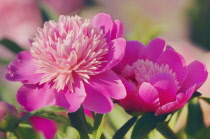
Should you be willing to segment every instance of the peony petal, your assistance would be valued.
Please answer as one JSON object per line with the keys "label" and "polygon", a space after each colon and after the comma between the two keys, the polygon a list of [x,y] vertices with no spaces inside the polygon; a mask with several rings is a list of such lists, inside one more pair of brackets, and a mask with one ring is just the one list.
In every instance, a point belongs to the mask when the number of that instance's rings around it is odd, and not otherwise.
{"label": "peony petal", "polygon": [[[127,94],[125,98],[123,99],[117,100],[117,103],[121,106],[127,111],[144,112],[154,112],[156,110],[156,106],[155,106],[150,103],[157,104],[157,101],[155,100],[155,96],[152,96],[145,98],[145,100],[143,100],[142,96],[147,95],[147,92],[145,91],[145,94],[139,91],[143,91],[145,90],[142,90],[138,91],[138,89],[135,83],[128,81],[127,81],[124,79],[122,79],[123,82],[126,88]],[[150,102],[148,98],[152,98]],[[153,101],[155,102],[152,102]]]}
{"label": "peony petal", "polygon": [[7,79],[11,81],[22,81],[20,82],[30,84],[34,84],[38,83],[41,79],[41,74],[39,74],[35,73],[37,69],[35,62],[32,60],[36,58],[34,58],[29,51],[23,51],[18,54],[18,58],[11,62],[7,68],[9,73],[6,76]]}
{"label": "peony petal", "polygon": [[188,102],[195,90],[195,86],[192,86],[192,87],[188,89],[186,93],[180,93],[176,96],[176,100],[172,102],[170,102],[164,105],[157,109],[157,112],[156,110],[155,115],[159,115],[169,113],[179,109],[182,107]]}
{"label": "peony petal", "polygon": [[151,61],[156,62],[159,57],[163,51],[164,48],[166,43],[165,42],[164,40],[157,38],[155,39],[154,39],[148,43],[150,44],[147,45],[147,47],[145,47],[145,58]]}
{"label": "peony petal", "polygon": [[127,41],[126,44],[125,54],[122,60],[118,65],[113,68],[113,69],[116,73],[120,73],[124,68],[127,65],[131,65],[135,62],[141,57],[142,57],[143,53],[144,53],[144,49],[145,49],[143,44],[138,41]]}
{"label": "peony petal", "polygon": [[91,77],[88,81],[89,81],[89,85],[96,90],[102,94],[106,96],[113,97],[111,98],[117,99],[121,99],[125,97],[126,95],[126,91],[124,86],[121,80],[120,79],[113,71],[109,70],[100,74],[92,76]]}
{"label": "peony petal", "polygon": [[23,106],[25,110],[30,111],[41,108],[42,107],[47,106],[51,106],[55,104],[54,91],[51,87],[50,89],[50,85],[46,84],[40,85],[37,84],[33,85],[28,84],[24,85],[18,90],[17,95],[17,101]]}
{"label": "peony petal", "polygon": [[153,75],[150,80],[150,82],[155,88],[158,92],[159,97],[160,101],[160,105],[163,105],[169,102],[175,101],[176,97],[176,93],[178,89],[177,85],[176,84],[175,77],[172,75],[168,73],[158,73],[154,75]]}
{"label": "peony petal", "polygon": [[30,121],[34,129],[38,132],[44,133],[43,134],[46,139],[54,139],[55,135],[57,131],[57,126],[56,122],[55,122],[51,120],[35,116],[31,117],[30,116]]}
{"label": "peony petal", "polygon": [[100,66],[103,66],[99,68],[95,73],[101,73],[112,68],[112,67],[116,65],[123,59],[125,52],[126,43],[125,39],[121,38],[117,38],[119,39],[116,39],[112,41],[107,45],[111,46],[109,47],[109,51],[107,57],[102,60],[106,61],[108,62],[106,62],[102,65]]}
{"label": "peony petal", "polygon": [[85,100],[82,105],[84,106],[84,108],[97,113],[106,113],[110,112],[113,108],[113,103],[109,97],[102,94],[90,86],[91,85],[85,84],[85,86],[87,93],[87,98],[86,96]]}
{"label": "peony petal", "polygon": [[165,51],[161,54],[157,61],[158,64],[160,65],[164,64],[162,65],[168,65],[171,70],[176,74],[177,79],[179,83],[180,86],[184,81],[186,79],[187,73],[187,69],[185,61],[183,57],[168,46]]}
{"label": "peony petal", "polygon": [[98,28],[102,30],[104,30],[102,31],[106,34],[105,37],[106,37],[108,42],[110,41],[111,34],[113,26],[113,22],[111,16],[108,14],[102,13],[98,13],[100,14],[95,15],[92,20],[92,22],[91,20],[93,26]]}
{"label": "peony petal", "polygon": [[189,88],[195,85],[196,85],[195,90],[199,89],[203,84],[206,81],[208,74],[205,64],[201,63],[203,62],[197,61],[193,61],[190,65],[189,64],[187,68],[188,70],[188,74],[186,79],[182,86],[183,87],[179,90],[182,92],[184,92]]}
{"label": "peony petal", "polygon": [[70,90],[69,89],[58,92],[55,94],[56,100],[56,105],[63,107],[67,109],[71,112],[73,112],[77,111],[80,107],[86,96],[86,94],[83,82],[78,78],[75,78],[74,91],[75,92],[70,92]]}
{"label": "peony petal", "polygon": [[145,82],[143,82],[140,87],[139,90],[139,97],[144,101],[150,105],[154,107],[158,107],[160,104],[158,93],[156,89],[149,83]]}
{"label": "peony petal", "polygon": [[122,37],[123,31],[123,26],[121,21],[119,20],[115,20],[113,24],[113,26],[111,34],[111,40]]}

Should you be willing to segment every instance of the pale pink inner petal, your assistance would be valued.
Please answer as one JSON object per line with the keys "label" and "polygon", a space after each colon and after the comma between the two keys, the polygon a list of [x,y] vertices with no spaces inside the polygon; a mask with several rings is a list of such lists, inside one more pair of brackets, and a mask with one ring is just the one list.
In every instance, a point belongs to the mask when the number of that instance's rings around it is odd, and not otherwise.
{"label": "pale pink inner petal", "polygon": [[49,82],[53,83],[53,87],[59,91],[64,90],[67,85],[70,91],[74,90],[73,89],[73,84],[75,81],[74,76],[80,77],[83,81],[87,82],[91,75],[95,75],[97,70],[103,65],[101,64],[108,62],[103,58],[107,56],[109,50],[109,46],[107,45],[107,41],[102,30],[96,28],[91,24],[90,20],[86,20],[78,16],[72,16],[74,17],[66,16],[60,16],[57,24],[53,21],[46,22],[43,29],[38,29],[38,32],[33,40],[31,50],[32,55],[36,58],[35,62],[38,67],[37,73],[43,74],[40,84],[44,83]]}

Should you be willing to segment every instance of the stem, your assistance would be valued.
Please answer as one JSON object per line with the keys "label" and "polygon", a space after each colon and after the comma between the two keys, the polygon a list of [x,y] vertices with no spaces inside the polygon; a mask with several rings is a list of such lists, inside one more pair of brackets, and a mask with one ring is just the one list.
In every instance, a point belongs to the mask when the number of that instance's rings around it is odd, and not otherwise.
{"label": "stem", "polygon": [[162,122],[161,124],[160,122],[156,128],[161,134],[167,138],[174,139],[178,139],[177,135],[174,133],[168,125],[168,124],[165,123],[167,122]]}

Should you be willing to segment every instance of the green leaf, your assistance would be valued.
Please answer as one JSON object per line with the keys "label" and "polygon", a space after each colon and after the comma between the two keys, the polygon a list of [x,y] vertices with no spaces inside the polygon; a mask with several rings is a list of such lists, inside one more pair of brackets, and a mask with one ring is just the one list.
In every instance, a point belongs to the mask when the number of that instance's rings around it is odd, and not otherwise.
{"label": "green leaf", "polygon": [[46,106],[48,107],[44,107],[40,109],[33,111],[29,113],[27,111],[27,114],[20,119],[19,122],[20,123],[25,120],[31,117],[32,116],[37,116],[41,117],[55,121],[59,123],[67,124],[70,125],[70,122],[68,118],[64,116],[56,114],[56,112],[62,112],[67,111],[66,109],[58,106]]}
{"label": "green leaf", "polygon": [[168,114],[157,116],[154,115],[154,113],[147,113],[143,115],[137,122],[134,127],[131,137],[131,139],[140,139],[144,137],[146,135],[157,126],[158,123],[163,121],[167,118]]}
{"label": "green leaf", "polygon": [[138,118],[137,116],[134,116],[126,122],[118,131],[114,134],[113,139],[119,139],[124,137],[125,135],[133,125],[134,125]]}
{"label": "green leaf", "polygon": [[199,97],[203,94],[199,93],[201,92],[195,91],[191,97],[191,99],[196,98],[194,97]]}
{"label": "green leaf", "polygon": [[210,98],[202,97],[200,98],[203,99],[205,101],[210,104]]}
{"label": "green leaf", "polygon": [[166,122],[161,122],[161,124],[160,122],[156,128],[162,135],[169,139],[178,139],[178,137],[176,135],[170,128]]}
{"label": "green leaf", "polygon": [[21,47],[14,42],[8,39],[4,38],[5,39],[0,40],[0,44],[1,44],[7,48],[8,49],[17,54],[18,53],[21,51],[24,51]]}
{"label": "green leaf", "polygon": [[210,135],[210,127],[206,128],[202,128],[194,137],[194,139],[209,139]]}
{"label": "green leaf", "polygon": [[192,99],[189,103],[188,108],[188,115],[186,128],[185,130],[188,135],[192,137],[194,137],[197,132],[201,129],[205,127],[203,120],[203,117],[200,105],[198,102],[198,98],[196,98]]}
{"label": "green leaf", "polygon": [[11,62],[8,60],[4,59],[0,59],[0,65],[7,65]]}
{"label": "green leaf", "polygon": [[79,134],[77,130],[75,128],[71,127],[67,126],[69,127],[66,127],[65,131],[57,131],[55,138],[56,139],[78,139],[79,138]]}
{"label": "green leaf", "polygon": [[80,109],[75,112],[71,113],[68,113],[69,118],[72,126],[79,132],[80,136],[81,139],[89,139],[88,135],[87,126],[87,120],[86,122],[84,111],[82,107]]}
{"label": "green leaf", "polygon": [[93,133],[93,139],[100,139],[101,137],[102,132],[103,134],[103,128],[104,118],[104,114],[96,114],[94,118],[94,122]]}

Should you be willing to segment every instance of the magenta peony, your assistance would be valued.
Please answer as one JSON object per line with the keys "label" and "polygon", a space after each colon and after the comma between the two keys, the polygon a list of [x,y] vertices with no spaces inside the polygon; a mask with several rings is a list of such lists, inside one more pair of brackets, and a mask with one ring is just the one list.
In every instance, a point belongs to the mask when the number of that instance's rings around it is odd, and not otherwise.
{"label": "magenta peony", "polygon": [[18,54],[18,58],[10,63],[8,67],[8,73],[5,77],[11,81],[20,81],[24,84],[18,91],[17,96],[17,100],[26,110],[31,111],[45,106],[56,105],[67,108],[71,112],[75,112],[81,105],[86,109],[99,113],[108,113],[113,107],[113,103],[111,98],[116,99],[121,99],[125,97],[126,93],[125,88],[119,77],[110,69],[120,62],[124,55],[126,43],[125,39],[122,38],[122,23],[118,19],[113,22],[110,15],[102,13],[98,14],[91,20],[84,19],[78,16],[60,16],[58,22],[50,21],[45,23],[43,29],[39,28],[35,38],[32,41],[30,51],[23,51]]}
{"label": "magenta peony", "polygon": [[114,66],[114,71],[120,76],[126,88],[127,92],[127,96],[123,99],[117,101],[125,110],[133,112],[141,112],[139,113],[153,112],[157,115],[169,113],[174,111],[182,107],[191,97],[194,92],[204,83],[207,78],[207,73],[205,65],[199,61],[195,61],[187,66],[183,57],[178,53],[170,46],[166,46],[166,48],[164,51],[165,45],[165,41],[157,38],[151,41],[146,47],[138,41],[128,41],[126,47],[125,56],[121,62],[115,67]]}

